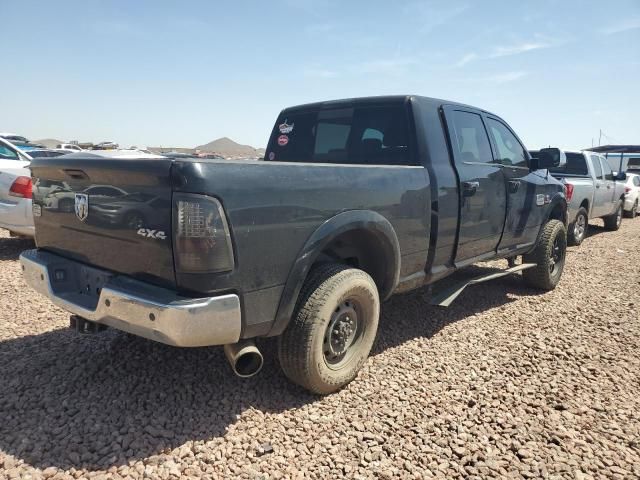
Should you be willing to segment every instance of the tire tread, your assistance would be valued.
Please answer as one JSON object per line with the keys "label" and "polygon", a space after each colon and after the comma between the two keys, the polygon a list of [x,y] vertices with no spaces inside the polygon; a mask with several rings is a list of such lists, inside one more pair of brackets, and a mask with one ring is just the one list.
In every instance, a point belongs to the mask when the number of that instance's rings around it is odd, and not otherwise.
{"label": "tire tread", "polygon": [[529,268],[523,271],[523,277],[526,283],[530,286],[544,290],[553,290],[558,282],[554,283],[549,274],[548,260],[553,243],[554,237],[559,234],[566,235],[564,224],[558,220],[550,220],[543,228],[535,248],[530,254],[524,255],[523,259],[525,263],[535,263],[536,267]]}
{"label": "tire tread", "polygon": [[[280,337],[278,343],[278,354],[281,367],[286,376],[293,382],[315,393],[322,394],[329,393],[343,386],[345,382],[341,380],[333,382],[328,378],[324,378],[322,383],[314,381],[314,376],[309,368],[313,361],[313,343],[315,331],[319,326],[315,319],[320,315],[320,310],[326,303],[333,290],[340,284],[359,277],[364,277],[373,283],[368,274],[363,271],[345,265],[333,263],[326,263],[314,268],[303,285],[296,306],[295,313],[287,328]],[[359,370],[360,364],[355,370]]]}

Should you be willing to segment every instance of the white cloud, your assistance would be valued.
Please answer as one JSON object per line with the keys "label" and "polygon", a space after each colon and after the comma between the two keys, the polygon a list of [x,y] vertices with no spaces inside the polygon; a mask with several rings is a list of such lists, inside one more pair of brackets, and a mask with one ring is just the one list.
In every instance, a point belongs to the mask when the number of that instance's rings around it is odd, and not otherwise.
{"label": "white cloud", "polygon": [[479,56],[475,53],[468,53],[463,56],[455,65],[457,67],[461,67],[469,63],[470,62],[475,60],[479,58]]}
{"label": "white cloud", "polygon": [[455,67],[462,67],[473,61],[484,59],[490,59],[516,55],[532,51],[551,47],[560,43],[556,41],[534,41],[516,44],[496,46],[489,53],[479,54],[472,52],[465,54],[459,61],[454,64]]}
{"label": "white cloud", "polygon": [[531,51],[549,47],[552,45],[550,43],[540,42],[529,42],[520,44],[495,47],[493,51],[489,54],[488,58],[494,58],[519,54]]}
{"label": "white cloud", "polygon": [[602,28],[600,32],[606,35],[610,35],[619,33],[640,28],[640,17],[635,17],[618,22]]}

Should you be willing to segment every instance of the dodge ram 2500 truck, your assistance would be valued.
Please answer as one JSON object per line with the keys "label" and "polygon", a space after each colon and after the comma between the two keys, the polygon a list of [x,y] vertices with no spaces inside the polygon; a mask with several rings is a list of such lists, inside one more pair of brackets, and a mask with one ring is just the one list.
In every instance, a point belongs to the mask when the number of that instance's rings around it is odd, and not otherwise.
{"label": "dodge ram 2500 truck", "polygon": [[[284,109],[275,123],[263,161],[153,158],[125,159],[98,157],[86,152],[32,161],[37,249],[24,252],[21,257],[27,283],[73,314],[71,324],[80,331],[92,332],[108,326],[170,345],[188,347],[222,345],[235,372],[246,377],[259,371],[263,359],[252,338],[278,335],[280,365],[288,378],[315,393],[331,393],[351,381],[366,360],[376,336],[381,302],[396,292],[429,285],[470,263],[506,257],[510,265],[505,274],[521,270],[527,284],[545,290],[554,289],[564,269],[566,242],[566,202],[563,186],[548,174],[548,168],[559,165],[558,149],[541,150],[535,161],[506,122],[494,114],[470,106],[418,96],[391,96],[316,103]],[[74,196],[74,210],[56,208],[38,188],[39,182],[65,184]],[[459,289],[434,302],[446,306]],[[524,262],[514,264],[520,254]]]}
{"label": "dodge ram 2500 truck", "polygon": [[[618,230],[622,221],[625,196],[625,186],[626,174],[622,172],[613,172],[605,157],[598,153],[586,151],[561,151],[561,156],[567,159],[562,165],[550,169],[551,175],[561,181],[565,186],[565,192],[568,205],[568,245],[580,245],[586,236],[589,219],[596,218],[603,218],[605,227],[609,230]],[[538,151],[530,151],[530,155],[534,158],[538,155]]]}

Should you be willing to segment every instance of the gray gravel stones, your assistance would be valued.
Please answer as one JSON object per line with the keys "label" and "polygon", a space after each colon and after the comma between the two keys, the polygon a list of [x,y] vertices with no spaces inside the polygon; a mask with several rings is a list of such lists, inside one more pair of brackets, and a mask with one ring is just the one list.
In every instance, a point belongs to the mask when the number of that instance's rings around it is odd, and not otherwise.
{"label": "gray gravel stones", "polygon": [[0,478],[275,478],[526,478],[640,478],[640,219],[625,221],[619,232],[607,232],[594,225],[583,246],[570,249],[563,279],[555,291],[543,294],[527,288],[517,276],[469,288],[448,310],[428,306],[424,290],[395,297],[384,305],[381,328],[371,357],[355,382],[333,396],[315,397],[288,383],[278,369],[273,340],[260,341],[267,362],[261,374],[246,381],[233,376],[220,348],[180,350],[112,331],[90,338],[67,330],[68,316],[29,289],[21,279],[17,254],[32,243],[0,236]]}

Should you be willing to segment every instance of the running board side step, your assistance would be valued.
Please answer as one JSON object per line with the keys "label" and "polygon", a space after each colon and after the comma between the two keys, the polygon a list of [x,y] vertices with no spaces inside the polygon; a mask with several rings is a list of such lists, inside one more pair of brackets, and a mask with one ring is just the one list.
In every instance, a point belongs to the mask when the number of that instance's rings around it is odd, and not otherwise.
{"label": "running board side step", "polygon": [[430,303],[435,306],[448,307],[464,290],[468,286],[496,279],[527,269],[537,266],[536,264],[530,263],[525,264],[521,264],[498,272],[495,272],[458,283],[432,296]]}

